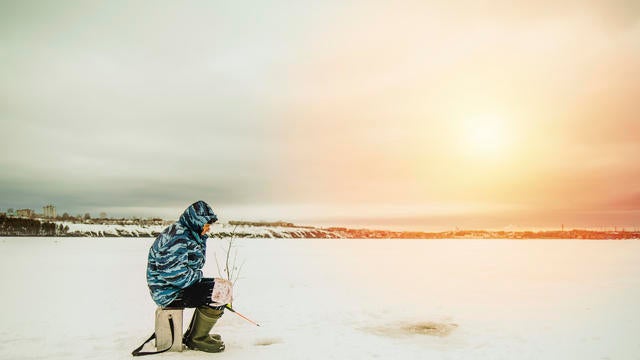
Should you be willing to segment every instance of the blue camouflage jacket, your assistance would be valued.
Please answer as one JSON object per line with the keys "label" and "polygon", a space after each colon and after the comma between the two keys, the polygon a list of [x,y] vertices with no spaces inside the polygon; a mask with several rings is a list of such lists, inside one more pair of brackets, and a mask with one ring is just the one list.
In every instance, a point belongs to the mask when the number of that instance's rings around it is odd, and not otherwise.
{"label": "blue camouflage jacket", "polygon": [[205,261],[207,235],[200,235],[204,225],[211,220],[217,221],[217,217],[209,205],[203,201],[198,201],[187,208],[177,222],[168,227],[158,236],[149,250],[147,271],[146,276],[152,299],[160,306],[165,307],[175,300],[181,290],[199,281],[202,277],[202,271]]}

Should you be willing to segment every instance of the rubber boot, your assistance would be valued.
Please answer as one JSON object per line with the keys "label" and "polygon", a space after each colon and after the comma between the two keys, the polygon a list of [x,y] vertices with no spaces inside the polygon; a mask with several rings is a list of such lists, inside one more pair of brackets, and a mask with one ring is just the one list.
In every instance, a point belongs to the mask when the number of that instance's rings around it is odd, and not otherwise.
{"label": "rubber boot", "polygon": [[213,309],[209,307],[204,306],[196,308],[189,328],[183,338],[183,343],[190,349],[208,352],[220,352],[224,350],[225,346],[221,339],[220,335],[208,333],[222,315],[224,310]]}
{"label": "rubber boot", "polygon": [[[183,336],[183,338],[182,342],[186,345],[186,339],[189,338],[193,327],[193,323],[194,323],[196,317],[194,312],[194,315],[191,320],[188,329]],[[221,336],[218,334],[209,334],[209,335],[212,339],[217,341],[221,341]]]}

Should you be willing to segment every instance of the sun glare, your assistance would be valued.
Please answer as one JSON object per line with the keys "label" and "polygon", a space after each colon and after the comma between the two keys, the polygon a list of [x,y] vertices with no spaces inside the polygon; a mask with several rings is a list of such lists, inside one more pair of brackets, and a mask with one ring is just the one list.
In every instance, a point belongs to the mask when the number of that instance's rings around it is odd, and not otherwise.
{"label": "sun glare", "polygon": [[469,151],[477,155],[483,155],[499,153],[505,146],[507,142],[507,136],[504,121],[499,117],[492,115],[482,115],[467,119],[463,126],[465,144]]}

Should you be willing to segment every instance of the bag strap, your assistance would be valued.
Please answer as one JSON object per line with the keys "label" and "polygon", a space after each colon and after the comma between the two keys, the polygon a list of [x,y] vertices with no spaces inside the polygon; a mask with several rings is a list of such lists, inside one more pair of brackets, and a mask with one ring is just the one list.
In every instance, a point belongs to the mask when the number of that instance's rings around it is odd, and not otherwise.
{"label": "bag strap", "polygon": [[173,318],[169,316],[169,324],[171,332],[172,342],[171,340],[171,345],[167,348],[159,351],[147,352],[141,352],[142,348],[150,341],[155,338],[156,338],[156,334],[155,332],[142,344],[132,352],[132,356],[141,356],[157,354],[165,352],[169,350],[170,350],[174,343],[174,327]]}

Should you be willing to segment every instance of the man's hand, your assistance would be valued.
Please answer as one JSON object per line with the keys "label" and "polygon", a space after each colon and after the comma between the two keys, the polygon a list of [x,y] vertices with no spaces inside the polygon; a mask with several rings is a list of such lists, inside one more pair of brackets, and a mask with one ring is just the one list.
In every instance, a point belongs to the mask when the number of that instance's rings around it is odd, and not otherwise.
{"label": "man's hand", "polygon": [[214,278],[214,285],[211,298],[214,305],[219,306],[223,306],[228,304],[232,302],[233,298],[233,284],[228,280],[220,278]]}

